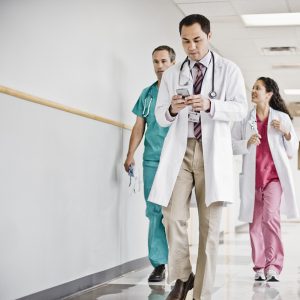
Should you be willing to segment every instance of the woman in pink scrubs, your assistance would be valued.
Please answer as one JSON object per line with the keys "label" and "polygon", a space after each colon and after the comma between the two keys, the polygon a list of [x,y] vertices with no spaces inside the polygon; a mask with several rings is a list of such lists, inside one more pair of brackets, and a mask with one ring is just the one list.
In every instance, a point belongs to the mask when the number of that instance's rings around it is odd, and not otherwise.
{"label": "woman in pink scrubs", "polygon": [[249,228],[255,275],[255,281],[279,281],[279,275],[283,267],[284,253],[281,237],[280,218],[281,213],[285,213],[289,219],[299,217],[291,168],[289,159],[297,152],[299,143],[291,121],[291,117],[283,100],[280,95],[278,85],[273,79],[265,77],[259,77],[252,88],[252,101],[255,107],[251,110],[243,121],[235,123],[232,130],[233,148],[234,154],[243,154],[243,167],[240,176],[240,195],[241,201],[239,219],[249,223]]}

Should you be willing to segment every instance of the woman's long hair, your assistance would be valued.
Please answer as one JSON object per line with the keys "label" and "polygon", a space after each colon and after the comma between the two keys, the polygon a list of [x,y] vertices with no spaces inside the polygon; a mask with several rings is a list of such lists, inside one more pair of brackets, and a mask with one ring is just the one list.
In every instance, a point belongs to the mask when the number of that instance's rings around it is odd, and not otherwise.
{"label": "woman's long hair", "polygon": [[256,80],[258,80],[262,81],[265,87],[267,92],[272,92],[273,94],[270,100],[269,105],[274,109],[285,113],[288,114],[292,121],[292,119],[293,119],[291,115],[288,110],[286,105],[280,94],[278,85],[277,84],[274,80],[268,77],[260,77]]}

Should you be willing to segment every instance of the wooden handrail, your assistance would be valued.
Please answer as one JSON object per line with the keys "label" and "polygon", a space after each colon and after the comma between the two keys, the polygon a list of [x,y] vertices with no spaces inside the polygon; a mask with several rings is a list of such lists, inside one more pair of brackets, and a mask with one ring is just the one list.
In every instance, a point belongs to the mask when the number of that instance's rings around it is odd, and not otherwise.
{"label": "wooden handrail", "polygon": [[52,101],[48,100],[35,96],[10,88],[4,86],[0,86],[0,93],[6,94],[17,98],[31,102],[63,111],[80,116],[109,124],[115,126],[125,129],[131,130],[132,128],[130,126],[120,122],[112,120],[93,114],[83,111],[79,110],[79,109],[63,105],[59,103]]}

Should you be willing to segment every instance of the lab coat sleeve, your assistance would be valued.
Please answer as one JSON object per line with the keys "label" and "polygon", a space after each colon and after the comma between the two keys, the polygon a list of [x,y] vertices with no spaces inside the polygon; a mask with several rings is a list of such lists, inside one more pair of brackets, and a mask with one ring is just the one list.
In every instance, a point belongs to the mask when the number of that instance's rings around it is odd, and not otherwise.
{"label": "lab coat sleeve", "polygon": [[285,121],[287,123],[290,128],[291,139],[290,140],[286,140],[283,135],[283,141],[284,145],[287,155],[290,159],[297,153],[299,145],[299,141],[291,121],[288,115]]}
{"label": "lab coat sleeve", "polygon": [[246,154],[249,152],[247,146],[248,139],[245,139],[243,131],[244,125],[244,121],[234,122],[231,132],[232,140],[232,144],[233,154],[236,155],[241,155]]}
{"label": "lab coat sleeve", "polygon": [[214,120],[225,121],[241,121],[244,117],[245,119],[248,109],[244,80],[240,70],[235,64],[231,64],[228,68],[225,75],[224,84],[226,84],[226,92],[224,101],[217,99],[210,101],[214,102],[214,112],[212,117]]}
{"label": "lab coat sleeve", "polygon": [[156,106],[155,109],[155,116],[158,123],[161,127],[167,127],[171,125],[176,118],[169,118],[166,116],[168,116],[167,112],[171,103],[171,97],[168,86],[167,82],[169,80],[167,75],[170,74],[166,71],[165,71],[162,77],[159,89]]}

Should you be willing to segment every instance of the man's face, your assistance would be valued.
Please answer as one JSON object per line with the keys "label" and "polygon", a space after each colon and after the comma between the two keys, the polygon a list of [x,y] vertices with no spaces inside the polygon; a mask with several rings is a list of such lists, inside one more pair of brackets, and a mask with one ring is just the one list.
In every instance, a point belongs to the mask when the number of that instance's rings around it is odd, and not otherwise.
{"label": "man's face", "polygon": [[174,64],[174,62],[171,62],[169,54],[170,53],[166,50],[160,50],[153,53],[152,58],[154,68],[158,81],[160,81],[162,77],[164,71]]}
{"label": "man's face", "polygon": [[209,41],[211,37],[211,32],[207,35],[204,31],[203,33],[201,26],[197,23],[192,24],[194,25],[187,26],[183,26],[181,30],[181,35],[182,43],[184,50],[188,57],[192,60],[197,61],[201,59],[206,55],[208,51]]}

